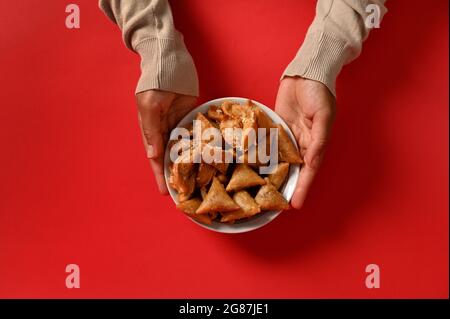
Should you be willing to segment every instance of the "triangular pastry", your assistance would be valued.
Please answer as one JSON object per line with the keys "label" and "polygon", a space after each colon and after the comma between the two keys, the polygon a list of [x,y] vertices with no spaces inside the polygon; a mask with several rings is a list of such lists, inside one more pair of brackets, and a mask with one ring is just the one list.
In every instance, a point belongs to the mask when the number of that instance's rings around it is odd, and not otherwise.
{"label": "triangular pastry", "polygon": [[256,203],[260,206],[261,210],[277,210],[275,211],[281,210],[288,209],[289,205],[285,198],[277,190],[274,185],[271,184],[269,179],[266,177],[266,185],[262,186],[258,192],[255,198]]}
{"label": "triangular pastry", "polygon": [[203,200],[206,198],[208,190],[207,192],[207,190],[206,186],[204,186],[200,188],[200,194]]}
{"label": "triangular pastry", "polygon": [[[200,127],[194,125],[194,132],[200,136],[196,137],[202,142],[210,142],[214,140],[216,136],[221,138],[220,134],[220,130],[203,114],[199,112],[196,117],[195,120],[200,122]],[[200,132],[198,132],[199,127],[200,128]],[[211,129],[213,130],[208,130]]]}
{"label": "triangular pastry", "polygon": [[218,179],[222,184],[226,184],[229,180],[227,176],[226,175],[222,173],[218,173],[217,175],[216,173],[216,176]]}
{"label": "triangular pastry", "polygon": [[240,209],[231,212],[223,213],[222,214],[221,222],[230,222],[244,218],[250,217],[260,212],[261,211],[259,206],[247,191],[242,190],[237,192],[233,195],[233,199],[240,207]]}
{"label": "triangular pastry", "polygon": [[195,174],[193,174],[184,179],[182,184],[183,186],[182,190],[180,190],[178,194],[178,198],[179,202],[183,202],[188,200],[191,196],[193,193],[195,189]]}
{"label": "triangular pastry", "polygon": [[208,118],[215,121],[219,122],[223,120],[224,116],[224,113],[221,108],[215,105],[211,105],[208,110],[207,113]]}
{"label": "triangular pastry", "polygon": [[208,214],[197,215],[195,212],[201,204],[201,200],[197,198],[193,198],[191,199],[186,201],[178,204],[177,208],[182,211],[187,215],[195,220],[208,225],[212,223],[212,219],[210,215]]}
{"label": "triangular pastry", "polygon": [[280,161],[291,163],[300,164],[304,162],[299,155],[299,153],[297,149],[288,135],[281,124],[278,124],[278,145],[279,157]]}
{"label": "triangular pastry", "polygon": [[289,163],[287,163],[281,162],[283,163],[279,163],[273,173],[269,175],[269,179],[271,183],[275,186],[276,190],[277,188],[278,190],[285,180],[287,175],[288,175],[289,169]]}
{"label": "triangular pastry", "polygon": [[261,177],[246,164],[237,164],[230,180],[226,188],[226,191],[236,191],[240,190],[254,186],[260,185],[264,185],[265,183],[264,179]]}
{"label": "triangular pastry", "polygon": [[217,212],[227,212],[239,209],[240,208],[231,198],[226,192],[223,186],[216,177],[214,177],[210,188],[204,200],[201,204],[199,208],[197,209],[196,214],[201,214]]}
{"label": "triangular pastry", "polygon": [[209,184],[215,174],[216,170],[215,167],[205,163],[200,163],[199,166],[198,172],[196,178],[196,186],[200,188]]}
{"label": "triangular pastry", "polygon": [[256,115],[258,128],[267,128],[266,133],[269,134],[269,130],[270,128],[274,128],[276,127],[272,120],[270,118],[263,110],[258,107],[254,107],[254,110]]}

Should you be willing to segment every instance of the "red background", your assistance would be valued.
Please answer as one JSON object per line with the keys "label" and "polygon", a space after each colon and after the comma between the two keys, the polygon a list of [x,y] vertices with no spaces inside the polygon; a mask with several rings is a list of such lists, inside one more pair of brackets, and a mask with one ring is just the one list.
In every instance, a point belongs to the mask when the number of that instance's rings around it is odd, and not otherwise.
{"label": "red background", "polygon": [[[448,1],[387,1],[388,11],[380,30],[373,31],[359,59],[345,68],[338,82],[338,117],[324,164],[302,211],[287,211],[269,225],[254,232],[238,235],[217,234],[198,227],[175,209],[170,197],[159,197],[141,142],[134,102],[134,90],[139,72],[139,58],[124,47],[118,29],[98,10],[96,1],[77,0],[81,10],[81,30],[70,30],[65,28],[65,1],[1,1],[0,6],[0,297],[226,297],[354,297],[358,298],[411,297],[448,297]],[[223,96],[244,96],[273,106],[280,75],[297,50],[314,15],[315,1],[261,1],[191,0],[172,2],[176,26],[184,33],[186,43],[196,62],[201,83],[201,102]],[[65,265],[77,263],[81,270],[81,289],[65,288]],[[377,263],[381,270],[381,289],[365,288],[365,265]]]}

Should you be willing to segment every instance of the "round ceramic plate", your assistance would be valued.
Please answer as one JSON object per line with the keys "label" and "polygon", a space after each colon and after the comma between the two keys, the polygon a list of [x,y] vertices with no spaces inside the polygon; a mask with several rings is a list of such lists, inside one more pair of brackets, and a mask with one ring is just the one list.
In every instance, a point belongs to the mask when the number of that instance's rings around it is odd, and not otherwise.
{"label": "round ceramic plate", "polygon": [[[231,224],[215,222],[209,225],[198,222],[186,216],[194,222],[199,225],[210,230],[223,233],[241,233],[251,231],[259,228],[269,223],[279,215],[281,211],[267,211],[256,215],[248,219]],[[178,123],[178,127],[186,125],[192,122],[198,112],[205,114],[211,105],[220,105],[227,100],[243,104],[249,99],[237,97],[226,97],[209,101],[196,108],[189,113]],[[288,202],[291,200],[299,176],[300,166],[291,164],[288,175],[284,184],[279,190]],[[293,134],[287,125],[278,114],[266,106],[256,101],[252,100],[254,104],[261,108],[271,119],[274,123],[282,125],[297,148],[297,144]],[[166,147],[164,162],[164,171],[166,183],[169,190],[170,195],[175,203],[178,204],[177,193],[169,184],[169,175],[170,149]]]}

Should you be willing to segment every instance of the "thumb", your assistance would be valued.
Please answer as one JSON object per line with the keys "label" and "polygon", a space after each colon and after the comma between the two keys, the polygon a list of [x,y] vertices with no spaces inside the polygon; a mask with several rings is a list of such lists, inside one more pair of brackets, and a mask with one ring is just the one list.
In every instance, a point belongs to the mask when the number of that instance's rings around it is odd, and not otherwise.
{"label": "thumb", "polygon": [[137,104],[139,113],[139,121],[143,136],[144,143],[147,153],[148,158],[152,159],[160,157],[163,151],[163,147],[161,117],[162,113],[166,106],[165,103],[170,104],[170,101],[166,101],[159,99],[155,96],[141,98],[138,96]]}
{"label": "thumb", "polygon": [[151,117],[145,116],[144,117],[139,113],[139,120],[141,128],[143,139],[144,144],[146,151],[148,159],[153,159],[157,158],[162,154],[163,144],[159,118],[158,117],[158,121],[155,121],[156,116]]}

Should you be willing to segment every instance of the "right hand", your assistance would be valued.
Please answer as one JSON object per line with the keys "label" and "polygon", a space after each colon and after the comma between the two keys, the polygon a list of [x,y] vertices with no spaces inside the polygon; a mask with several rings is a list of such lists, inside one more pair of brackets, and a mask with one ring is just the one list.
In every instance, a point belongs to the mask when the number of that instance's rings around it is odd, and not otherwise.
{"label": "right hand", "polygon": [[298,77],[286,77],[281,81],[276,101],[275,110],[288,124],[297,140],[301,154],[304,157],[305,163],[301,168],[300,174],[294,194],[291,201],[292,208],[300,209],[304,202],[307,194],[318,171],[331,130],[334,120],[336,111],[335,98],[326,86],[320,82]]}
{"label": "right hand", "polygon": [[160,193],[164,195],[168,194],[168,190],[165,182],[164,173],[164,158],[165,146],[168,140],[169,133],[182,118],[196,106],[197,98],[193,96],[188,96],[166,91],[154,90],[149,90],[137,94],[136,99],[139,115],[139,120],[145,147]]}

